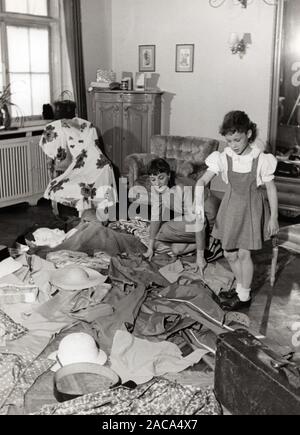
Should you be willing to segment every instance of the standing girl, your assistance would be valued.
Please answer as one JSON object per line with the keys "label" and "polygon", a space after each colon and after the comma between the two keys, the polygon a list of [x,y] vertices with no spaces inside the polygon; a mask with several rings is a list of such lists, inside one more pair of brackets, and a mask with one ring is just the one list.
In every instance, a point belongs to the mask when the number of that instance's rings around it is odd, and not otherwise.
{"label": "standing girl", "polygon": [[[215,238],[221,240],[225,255],[236,278],[237,284],[236,293],[226,295],[220,300],[221,306],[224,310],[236,310],[240,308],[249,307],[251,303],[251,290],[254,268],[251,256],[251,251],[260,250],[264,241],[277,234],[279,230],[278,217],[278,199],[276,187],[274,181],[274,174],[277,164],[276,158],[271,154],[264,154],[255,144],[257,133],[257,126],[251,121],[246,113],[239,111],[232,111],[225,116],[220,132],[226,139],[228,146],[223,153],[215,152],[209,156],[206,162],[208,169],[202,178],[198,181],[197,185],[202,188],[210,183],[216,175],[221,174],[223,180],[227,185],[227,189],[221,205],[213,232]],[[264,197],[261,186],[266,185],[269,207]]]}

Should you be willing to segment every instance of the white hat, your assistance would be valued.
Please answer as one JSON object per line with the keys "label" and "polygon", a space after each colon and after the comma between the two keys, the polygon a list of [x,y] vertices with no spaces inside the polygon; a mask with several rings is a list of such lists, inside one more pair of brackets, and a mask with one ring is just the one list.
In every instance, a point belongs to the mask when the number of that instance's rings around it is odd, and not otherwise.
{"label": "white hat", "polygon": [[61,368],[71,364],[86,363],[90,363],[102,365],[106,363],[107,359],[107,355],[103,350],[99,350],[93,337],[88,334],[84,333],[73,333],[63,338],[58,347],[58,351],[51,354],[48,358],[58,361],[51,369],[52,371],[56,371]]}
{"label": "white hat", "polygon": [[73,266],[68,266],[66,267],[55,271],[51,273],[49,280],[51,284],[63,290],[69,290],[71,291],[87,289],[98,285],[105,282],[107,278],[96,271],[85,267]]}

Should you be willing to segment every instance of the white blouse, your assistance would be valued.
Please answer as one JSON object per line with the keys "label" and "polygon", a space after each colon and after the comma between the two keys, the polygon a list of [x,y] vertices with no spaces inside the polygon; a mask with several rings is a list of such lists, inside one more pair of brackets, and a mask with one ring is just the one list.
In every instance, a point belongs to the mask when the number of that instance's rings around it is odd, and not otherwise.
{"label": "white blouse", "polygon": [[276,158],[271,154],[265,154],[254,144],[250,153],[243,156],[236,154],[229,146],[222,153],[217,151],[211,154],[206,160],[206,164],[209,170],[217,175],[221,174],[223,181],[228,185],[228,165],[227,156],[231,157],[233,162],[233,171],[239,173],[250,173],[252,169],[252,164],[254,159],[258,158],[257,179],[257,187],[271,181],[275,178],[274,174],[278,163]]}

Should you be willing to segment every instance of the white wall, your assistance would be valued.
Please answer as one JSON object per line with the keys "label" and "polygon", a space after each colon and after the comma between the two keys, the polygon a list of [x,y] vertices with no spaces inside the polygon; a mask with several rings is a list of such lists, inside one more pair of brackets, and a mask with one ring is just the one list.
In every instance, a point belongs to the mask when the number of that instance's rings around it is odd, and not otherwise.
{"label": "white wall", "polygon": [[[122,71],[138,72],[138,45],[147,44],[156,45],[157,53],[157,62],[156,71],[160,76],[159,86],[163,90],[173,94],[172,108],[170,125],[165,121],[162,133],[184,135],[199,135],[219,138],[218,129],[226,112],[233,109],[241,109],[247,111],[260,128],[261,137],[264,141],[268,135],[274,25],[275,7],[266,5],[262,0],[252,0],[247,9],[243,9],[235,0],[228,0],[218,9],[210,7],[207,0],[112,0],[112,67],[117,73],[120,80]],[[195,43],[195,64],[194,73],[175,73],[175,44]],[[231,32],[250,32],[252,36],[252,44],[243,60],[231,54],[228,45],[228,39]]]}

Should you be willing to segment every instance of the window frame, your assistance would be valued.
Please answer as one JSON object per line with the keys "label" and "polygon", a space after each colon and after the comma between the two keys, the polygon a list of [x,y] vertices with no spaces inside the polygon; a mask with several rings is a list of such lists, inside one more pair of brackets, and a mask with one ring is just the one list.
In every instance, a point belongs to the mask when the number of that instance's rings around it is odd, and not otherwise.
{"label": "window frame", "polygon": [[[52,101],[59,96],[54,96],[54,88],[62,91],[61,86],[61,76],[62,72],[61,59],[61,34],[60,27],[61,5],[59,0],[47,0],[47,4],[48,16],[35,15],[11,12],[5,12],[5,0],[0,0],[0,37],[2,61],[3,87],[9,83],[9,71],[8,48],[6,25],[14,25],[23,27],[42,28],[48,28],[49,32],[49,65],[50,87],[50,97]],[[33,116],[23,116],[23,124],[26,126],[37,124],[42,121],[42,116],[35,115]]]}

